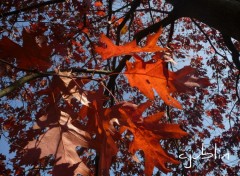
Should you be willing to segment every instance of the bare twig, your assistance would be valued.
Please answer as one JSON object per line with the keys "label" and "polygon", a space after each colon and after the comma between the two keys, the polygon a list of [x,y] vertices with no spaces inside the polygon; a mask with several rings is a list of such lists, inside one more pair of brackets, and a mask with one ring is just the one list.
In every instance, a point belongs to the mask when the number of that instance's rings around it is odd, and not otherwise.
{"label": "bare twig", "polygon": [[237,101],[239,104],[240,100],[239,91],[238,87],[240,76],[239,72],[236,79],[236,83],[235,87],[236,91],[236,95],[238,99]]}
{"label": "bare twig", "polygon": [[58,3],[62,3],[66,1],[64,0],[51,0],[53,1],[40,2],[42,3],[35,4],[31,6],[26,7],[13,11],[0,14],[0,18],[1,18],[13,15],[18,14],[22,12],[24,12],[31,11],[31,10],[39,8],[45,6]]}
{"label": "bare twig", "polygon": [[157,9],[149,8],[146,8],[142,9],[138,9],[135,11],[148,11],[157,12],[165,14],[170,14],[171,12],[170,11],[166,11]]}
{"label": "bare twig", "polygon": [[148,0],[148,5],[150,10],[149,11],[152,22],[154,25],[154,21],[152,13],[150,1]]}
{"label": "bare twig", "polygon": [[227,58],[227,57],[218,52],[216,48],[213,44],[209,38],[209,37],[204,31],[201,27],[195,20],[191,18],[192,21],[198,28],[203,34],[206,38],[209,43],[217,55],[221,56],[222,58],[226,59],[227,62],[231,65],[233,65],[231,63]]}
{"label": "bare twig", "polygon": [[169,16],[160,21],[152,25],[137,33],[134,38],[138,41],[136,42],[138,42],[143,38],[148,35],[154,32],[157,32],[158,31],[160,27],[165,27],[172,23],[173,22],[177,19],[178,19],[178,16],[175,15],[174,12],[173,12],[168,15]]}

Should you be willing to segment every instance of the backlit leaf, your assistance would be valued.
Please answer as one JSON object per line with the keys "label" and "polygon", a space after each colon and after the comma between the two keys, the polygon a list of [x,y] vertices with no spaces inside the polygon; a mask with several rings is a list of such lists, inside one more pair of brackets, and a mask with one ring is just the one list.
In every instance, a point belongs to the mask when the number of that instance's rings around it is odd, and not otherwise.
{"label": "backlit leaf", "polygon": [[145,95],[152,100],[154,99],[154,89],[166,104],[177,108],[182,109],[181,104],[175,99],[171,95],[172,93],[181,92],[186,92],[194,90],[194,87],[205,87],[210,85],[208,78],[197,78],[193,76],[195,70],[189,66],[183,68],[176,72],[167,71],[166,64],[164,61],[160,59],[148,61],[149,62],[144,62],[140,57],[135,55],[136,60],[134,63],[128,62],[126,63],[127,69],[124,74],[126,75],[131,86],[135,86]]}
{"label": "backlit leaf", "polygon": [[162,32],[162,29],[160,29],[157,33],[150,35],[147,37],[147,41],[145,46],[141,47],[137,45],[136,40],[129,42],[122,46],[118,46],[114,44],[113,43],[110,39],[103,34],[101,34],[100,39],[101,42],[105,44],[106,44],[106,48],[98,46],[95,46],[95,51],[102,56],[103,59],[108,59],[111,57],[123,55],[133,55],[134,53],[143,52],[153,52],[164,51],[165,49],[161,47],[157,46],[157,41],[159,37]]}
{"label": "backlit leaf", "polygon": [[22,160],[23,163],[26,164],[36,163],[40,159],[50,155],[53,155],[56,161],[53,172],[53,175],[59,175],[59,170],[62,170],[62,166],[67,165],[66,170],[67,174],[67,168],[71,169],[72,166],[76,166],[73,174],[81,174],[85,176],[89,175],[90,171],[81,160],[76,151],[76,147],[79,146],[85,147],[89,147],[90,135],[86,132],[79,129],[71,124],[72,118],[66,112],[60,111],[60,118],[58,122],[48,127],[50,128],[36,140],[30,141],[24,149],[26,152]]}

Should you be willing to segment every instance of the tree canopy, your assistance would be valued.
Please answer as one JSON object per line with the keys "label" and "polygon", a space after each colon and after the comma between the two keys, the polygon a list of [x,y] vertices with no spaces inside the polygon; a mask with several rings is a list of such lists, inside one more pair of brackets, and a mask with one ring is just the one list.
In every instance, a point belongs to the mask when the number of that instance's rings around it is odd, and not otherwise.
{"label": "tree canopy", "polygon": [[[240,0],[85,0],[6,0],[0,3],[0,125],[0,141],[1,145],[0,156],[0,175],[45,175],[66,176],[79,174],[84,176],[93,175],[161,175],[165,174],[174,175],[239,175],[240,139],[240,116],[239,76],[240,64],[239,60],[240,44]],[[9,151],[3,150],[5,146]]]}

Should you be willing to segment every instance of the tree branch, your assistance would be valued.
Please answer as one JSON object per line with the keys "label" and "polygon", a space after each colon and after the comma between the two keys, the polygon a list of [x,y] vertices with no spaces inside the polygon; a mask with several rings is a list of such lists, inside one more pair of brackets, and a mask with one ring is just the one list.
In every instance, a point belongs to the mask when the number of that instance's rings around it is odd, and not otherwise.
{"label": "tree branch", "polygon": [[[151,10],[149,11],[152,22],[154,25],[154,19],[152,13],[152,11]],[[148,5],[150,10],[151,8],[151,5],[149,0],[148,0]]]}
{"label": "tree branch", "polygon": [[[117,67],[112,73],[121,73],[121,72],[124,68],[126,65],[126,61],[127,61],[132,57],[128,55],[127,56],[123,56],[125,57],[120,61],[118,66]],[[112,74],[110,77],[109,81],[107,85],[108,89],[114,87],[115,85],[115,81],[118,76],[118,74]],[[107,91],[105,91],[105,95],[109,95],[109,92]]]}
{"label": "tree branch", "polygon": [[171,12],[170,11],[166,11],[157,9],[149,8],[146,8],[142,9],[138,9],[135,11],[144,11],[149,12],[147,11],[157,12],[165,14],[170,14]]}
{"label": "tree branch", "polygon": [[120,41],[120,37],[121,31],[124,26],[128,20],[129,20],[131,16],[135,11],[138,6],[139,6],[141,1],[139,0],[134,0],[136,1],[132,2],[131,7],[127,14],[126,13],[125,17],[120,25],[118,26],[117,31],[117,37],[116,44],[118,45]]}
{"label": "tree branch", "polygon": [[213,44],[209,38],[209,37],[204,31],[198,23],[192,18],[191,19],[192,21],[198,28],[203,34],[206,38],[209,43],[217,55],[221,56],[222,58],[226,59],[227,62],[231,65],[233,64],[227,59],[227,57],[218,52],[216,48]]}
{"label": "tree branch", "polygon": [[168,38],[167,45],[169,45],[169,44],[172,40],[172,39],[174,32],[174,21],[171,22],[170,30]]}
{"label": "tree branch", "polygon": [[240,74],[238,74],[236,79],[236,83],[235,87],[236,91],[237,101],[239,104],[240,100],[239,91],[238,87],[240,76]]}
{"label": "tree branch", "polygon": [[[134,37],[137,41],[139,41],[146,36],[151,33],[158,31],[159,28],[161,27],[165,27],[173,22],[177,19],[174,14],[173,16],[172,14],[170,15],[161,21],[152,25],[136,34]],[[124,68],[126,65],[126,61],[128,61],[131,57],[132,56],[126,55],[120,62],[116,69],[111,73],[121,73]],[[113,87],[114,87],[116,79],[118,76],[118,74],[115,74],[111,75],[108,83],[107,86],[109,89]],[[105,90],[105,95],[109,95],[110,94],[106,91]]]}
{"label": "tree branch", "polygon": [[232,59],[237,69],[240,71],[240,66],[239,55],[240,57],[239,52],[235,47],[231,39],[232,38],[224,34],[222,34],[224,41],[229,50],[232,52]]}
{"label": "tree branch", "polygon": [[[7,87],[1,90],[0,91],[0,98],[7,95],[12,92],[26,83],[31,81],[37,78],[51,76],[60,76],[62,75],[58,75],[55,71],[52,71],[44,73],[33,71],[32,70],[32,74],[28,75],[25,76],[16,81]],[[73,73],[88,73],[99,74],[103,74],[108,75],[112,73],[112,71],[103,70],[85,69],[75,68],[72,68],[68,69],[64,69],[59,71],[71,71]]]}
{"label": "tree branch", "polygon": [[[141,1],[140,0],[136,0],[131,3],[131,7],[125,16],[125,17],[122,22],[118,27],[117,30],[117,34],[116,45],[119,45],[120,41],[120,37],[122,28],[123,28],[126,23],[130,18],[133,13],[135,12],[136,8],[140,5]],[[112,69],[114,69],[113,73],[120,73],[125,66],[125,62],[131,58],[128,56],[126,56],[125,59],[123,59],[117,67],[116,69],[115,67],[116,63],[116,59],[113,60],[112,65]],[[107,85],[107,87],[110,91],[111,89],[112,94],[114,94],[115,88],[115,81],[118,75],[119,74],[115,74],[111,76],[109,81]],[[109,90],[108,92],[107,90],[103,93],[108,96],[109,94]],[[113,103],[113,98],[112,101]],[[127,58],[129,59],[126,59]]]}
{"label": "tree branch", "polygon": [[27,82],[28,82],[42,76],[40,73],[33,73],[33,74],[25,76],[16,81],[11,85],[5,88],[0,91],[0,98],[10,93],[18,88]]}
{"label": "tree branch", "polygon": [[137,33],[134,38],[136,39],[137,43],[143,38],[148,35],[154,32],[157,32],[158,31],[160,27],[165,27],[172,23],[173,22],[180,17],[176,16],[174,12],[172,12],[172,13],[168,15],[169,16],[160,21],[152,25]]}

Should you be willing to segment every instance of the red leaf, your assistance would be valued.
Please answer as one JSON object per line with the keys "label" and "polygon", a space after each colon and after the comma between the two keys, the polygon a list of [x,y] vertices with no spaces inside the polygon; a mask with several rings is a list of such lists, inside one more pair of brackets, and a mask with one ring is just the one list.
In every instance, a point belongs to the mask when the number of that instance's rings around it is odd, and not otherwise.
{"label": "red leaf", "polygon": [[41,70],[45,70],[51,66],[50,60],[50,56],[52,49],[51,47],[46,45],[45,42],[41,41],[44,39],[39,39],[38,37],[42,38],[45,36],[36,36],[36,34],[30,32],[24,29],[23,30],[22,34],[23,38],[23,46],[21,46],[4,36],[0,42],[0,57],[4,58],[7,62],[12,62],[15,58],[18,65],[18,67],[27,69],[31,68],[35,68]]}
{"label": "red leaf", "polygon": [[[163,112],[158,113],[148,117],[144,118],[141,117],[141,113],[145,110],[142,108],[138,109],[136,105],[128,103],[126,106],[125,102],[118,110],[119,111],[120,125],[125,125],[120,127],[122,132],[126,129],[130,130],[134,134],[134,139],[131,144],[129,150],[133,155],[138,150],[143,150],[145,158],[145,175],[152,175],[153,170],[154,166],[158,167],[160,169],[164,172],[169,172],[170,170],[164,165],[167,163],[179,164],[179,161],[175,160],[174,157],[166,153],[159,143],[160,139],[173,138],[180,138],[187,135],[187,133],[180,129],[179,125],[175,124],[159,124],[159,119],[161,119],[163,115]],[[136,121],[136,119],[144,119],[141,121]],[[144,106],[148,104],[148,102],[143,104]],[[131,120],[135,118],[135,121]]]}
{"label": "red leaf", "polygon": [[[96,92],[94,93],[88,98],[92,99],[91,103],[89,107],[84,106],[82,112],[87,115],[88,119],[89,119],[87,124],[84,128],[91,134],[95,134],[96,136],[94,140],[92,140],[91,144],[90,144],[92,148],[96,149],[96,150],[100,156],[99,163],[99,175],[109,175],[109,169],[111,165],[112,157],[116,155],[118,151],[115,141],[114,142],[115,137],[118,137],[112,123],[112,118],[109,114],[112,110],[103,108],[103,100],[104,100],[102,87]],[[83,118],[85,117],[80,117]]]}

